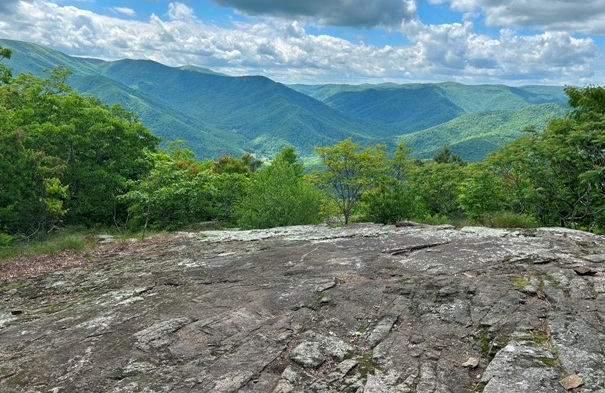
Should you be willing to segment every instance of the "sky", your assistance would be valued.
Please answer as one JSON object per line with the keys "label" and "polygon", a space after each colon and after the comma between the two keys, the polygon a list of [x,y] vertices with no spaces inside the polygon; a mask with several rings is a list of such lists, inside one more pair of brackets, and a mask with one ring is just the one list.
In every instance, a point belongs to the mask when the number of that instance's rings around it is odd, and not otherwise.
{"label": "sky", "polygon": [[470,84],[495,83],[510,85],[605,85],[605,0],[180,0],[0,0],[0,38],[34,42],[72,55],[112,60],[128,58],[154,60],[170,66],[194,65],[231,75],[262,75],[285,84],[368,83],[458,82]]}

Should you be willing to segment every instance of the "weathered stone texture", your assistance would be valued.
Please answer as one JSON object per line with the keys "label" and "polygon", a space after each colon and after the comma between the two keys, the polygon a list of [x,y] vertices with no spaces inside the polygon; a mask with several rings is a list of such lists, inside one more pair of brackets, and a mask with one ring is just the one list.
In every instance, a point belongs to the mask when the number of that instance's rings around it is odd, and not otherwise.
{"label": "weathered stone texture", "polygon": [[80,267],[0,285],[0,392],[47,392],[355,392],[566,392],[593,392],[605,389],[605,238],[587,233],[557,229],[511,230],[412,225],[392,226],[358,224],[333,229],[323,226],[305,226],[253,231],[211,231],[200,234],[184,233],[143,250],[126,248],[108,258]]}

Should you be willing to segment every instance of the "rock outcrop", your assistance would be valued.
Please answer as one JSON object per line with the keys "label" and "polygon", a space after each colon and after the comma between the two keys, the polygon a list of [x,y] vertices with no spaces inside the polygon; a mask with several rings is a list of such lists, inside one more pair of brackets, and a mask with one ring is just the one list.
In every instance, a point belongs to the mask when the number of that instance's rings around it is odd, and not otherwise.
{"label": "rock outcrop", "polygon": [[0,391],[5,392],[347,392],[605,392],[605,238],[587,233],[560,229],[511,230],[417,226],[358,225],[332,229],[322,226],[293,227],[254,231],[215,231],[179,234],[169,241],[142,248],[127,248],[89,264],[0,285]]}

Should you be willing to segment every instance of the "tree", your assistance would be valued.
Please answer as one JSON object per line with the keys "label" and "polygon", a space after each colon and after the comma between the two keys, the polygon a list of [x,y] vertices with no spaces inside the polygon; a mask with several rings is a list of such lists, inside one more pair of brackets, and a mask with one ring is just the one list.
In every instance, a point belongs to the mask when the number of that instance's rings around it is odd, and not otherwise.
{"label": "tree", "polygon": [[433,156],[433,160],[437,163],[453,163],[455,164],[464,165],[464,161],[462,160],[461,156],[454,153],[453,152],[450,147],[446,145],[438,149]]}
{"label": "tree", "polygon": [[[128,180],[136,179],[148,172],[152,164],[147,159],[147,151],[155,151],[160,139],[151,134],[134,116],[118,106],[109,107],[92,98],[73,92],[65,82],[70,72],[63,68],[57,68],[49,72],[49,76],[43,79],[30,74],[22,74],[0,87],[0,99],[2,136],[8,145],[15,148],[20,156],[12,163],[40,169],[34,174],[31,170],[22,172],[24,185],[36,178],[37,186],[28,188],[39,193],[35,198],[30,191],[22,190],[30,195],[24,201],[38,201],[54,212],[56,221],[58,212],[66,212],[62,218],[67,224],[106,225],[113,223],[117,196],[127,191]],[[23,203],[12,198],[23,198],[14,192],[6,206]],[[68,193],[64,199],[62,190]],[[8,164],[4,170],[11,170]],[[32,208],[28,211],[39,211]]]}
{"label": "tree", "polygon": [[465,176],[464,167],[456,163],[444,163],[428,162],[416,168],[410,176],[410,192],[413,194],[415,215],[421,218],[428,216],[444,216],[450,218],[460,218],[464,215],[459,202],[460,185],[464,182]]}
{"label": "tree", "polygon": [[552,120],[542,133],[530,132],[522,138],[508,144],[486,158],[485,165],[499,175],[504,191],[504,204],[516,213],[529,214],[537,221],[546,225],[555,225],[599,231],[603,231],[605,227],[605,106],[605,88],[591,86],[582,89],[571,87],[565,88],[572,110],[567,118]]}
{"label": "tree", "polygon": [[323,170],[314,171],[313,180],[317,186],[333,199],[344,218],[345,224],[349,223],[350,216],[356,207],[362,194],[373,187],[380,176],[387,171],[387,163],[384,145],[379,144],[361,149],[359,144],[352,142],[350,137],[332,146],[324,147],[316,147],[315,150],[324,166]]}
{"label": "tree", "polygon": [[238,207],[239,217],[238,223],[243,229],[256,228],[266,228],[280,226],[312,224],[319,223],[321,219],[320,212],[321,197],[317,190],[303,177],[303,166],[297,162],[297,158],[293,148],[289,147],[279,152],[271,165],[261,169],[253,176],[248,195]]}
{"label": "tree", "polygon": [[184,148],[182,143],[178,141],[168,143],[168,150],[152,153],[150,159],[155,163],[148,175],[131,184],[130,191],[119,197],[120,201],[127,204],[130,218],[128,225],[129,229],[148,228],[171,230],[180,229],[196,222],[205,221],[209,218],[211,209],[209,192],[206,187],[212,176],[209,165],[195,161],[193,152]]}
{"label": "tree", "polygon": [[404,219],[410,218],[412,211],[412,199],[407,181],[412,168],[412,163],[408,156],[412,150],[403,143],[399,143],[392,157],[388,162],[389,170],[379,177],[374,188],[365,191],[362,196],[362,200],[365,205],[366,220],[387,224],[392,224]]}
{"label": "tree", "polygon": [[239,159],[226,154],[221,155],[217,161],[213,163],[212,168],[215,173],[220,174],[226,173],[229,174],[248,174],[254,172],[262,166],[262,161],[255,159],[250,153],[246,153]]}
{"label": "tree", "polygon": [[[12,78],[12,73],[10,69],[5,67],[4,65],[0,63],[0,83],[7,84],[9,83]],[[12,54],[11,50],[7,48],[0,47],[0,62],[5,59],[10,59]]]}

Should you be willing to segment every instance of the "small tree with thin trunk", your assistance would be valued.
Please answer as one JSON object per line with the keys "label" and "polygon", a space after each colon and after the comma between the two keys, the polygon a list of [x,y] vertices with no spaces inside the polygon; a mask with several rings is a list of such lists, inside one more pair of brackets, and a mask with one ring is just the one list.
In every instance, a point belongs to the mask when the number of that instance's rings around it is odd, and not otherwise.
{"label": "small tree with thin trunk", "polygon": [[332,146],[322,147],[314,147],[323,165],[324,169],[315,171],[312,176],[314,183],[331,197],[344,217],[345,224],[349,223],[350,218],[363,192],[373,187],[377,178],[387,170],[387,163],[385,146],[380,144],[374,146],[361,149],[359,144],[352,142],[350,137]]}

